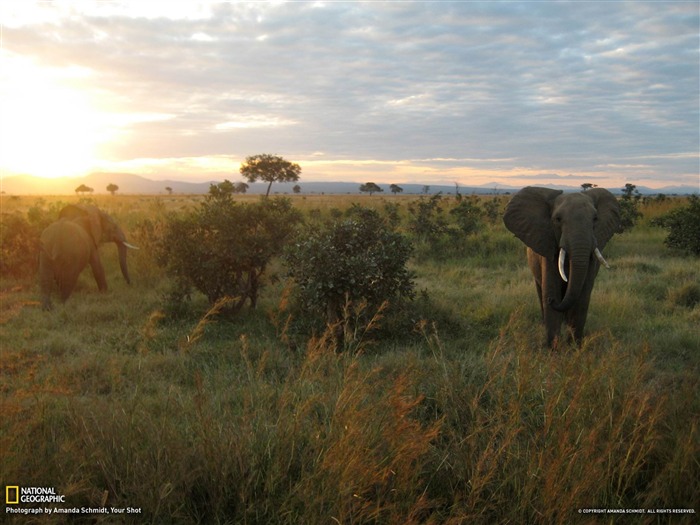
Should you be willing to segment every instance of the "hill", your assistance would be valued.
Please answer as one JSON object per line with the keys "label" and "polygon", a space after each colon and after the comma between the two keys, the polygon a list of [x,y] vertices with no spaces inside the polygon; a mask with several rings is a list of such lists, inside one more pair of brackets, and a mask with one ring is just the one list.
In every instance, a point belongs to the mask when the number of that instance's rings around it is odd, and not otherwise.
{"label": "hill", "polygon": [[[173,193],[192,194],[207,194],[211,185],[222,181],[191,182],[175,180],[155,180],[129,173],[93,173],[83,177],[48,179],[26,175],[11,176],[0,179],[0,189],[7,194],[23,195],[30,194],[59,195],[71,195],[79,185],[85,185],[91,188],[98,194],[108,193],[106,187],[110,184],[115,184],[119,187],[118,194],[167,194],[166,188],[171,188]],[[299,185],[303,194],[354,194],[359,193],[360,182],[299,181]],[[429,185],[400,183],[404,194],[433,194],[437,193],[452,194],[456,191],[454,185]],[[462,195],[474,194],[513,193],[521,187],[506,187],[496,183],[490,183],[479,186],[460,186],[459,190]],[[639,192],[646,195],[659,193],[672,194],[690,194],[698,192],[698,188],[690,186],[670,186],[658,189],[636,186]],[[272,185],[272,192],[276,194],[291,194],[296,183],[277,183]],[[249,185],[248,193],[264,194],[267,188],[267,183],[255,183]],[[580,191],[580,187],[542,184],[546,186],[567,191]],[[390,194],[390,184],[378,183],[384,194]]]}

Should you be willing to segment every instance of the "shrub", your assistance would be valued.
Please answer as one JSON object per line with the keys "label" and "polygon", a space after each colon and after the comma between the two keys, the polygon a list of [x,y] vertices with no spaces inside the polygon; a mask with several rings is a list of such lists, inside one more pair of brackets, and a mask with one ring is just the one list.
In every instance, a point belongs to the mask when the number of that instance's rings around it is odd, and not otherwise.
{"label": "shrub", "polygon": [[487,199],[484,203],[484,214],[487,220],[491,224],[495,224],[499,221],[502,216],[504,211],[503,202],[500,198],[496,197],[491,199]]}
{"label": "shrub", "polygon": [[469,198],[461,199],[455,207],[451,209],[449,213],[455,220],[461,232],[466,235],[474,234],[483,226],[482,219],[484,212],[479,205],[479,199],[475,195]]}
{"label": "shrub", "polygon": [[409,204],[408,209],[410,215],[409,222],[409,230],[417,240],[425,242],[434,242],[448,231],[448,223],[444,216],[441,204],[441,194],[436,194],[427,199],[422,197],[417,201]]}
{"label": "shrub", "polygon": [[700,304],[700,285],[693,283],[687,283],[680,286],[668,290],[667,296],[671,304],[691,309]]}
{"label": "shrub", "polygon": [[261,283],[261,278],[270,260],[281,252],[284,245],[293,233],[300,216],[287,199],[264,199],[257,203],[241,204],[233,202],[228,194],[209,195],[196,211],[180,216],[169,216],[159,251],[159,261],[177,284],[183,298],[187,296],[189,288],[193,287],[207,296],[211,305],[228,296],[234,299],[224,311],[236,314],[247,300],[255,307]]}
{"label": "shrub", "polygon": [[642,215],[639,206],[641,195],[636,188],[636,185],[627,183],[622,190],[623,194],[619,202],[620,208],[620,225],[618,233],[622,233],[631,230]]}
{"label": "shrub", "polygon": [[44,208],[45,200],[39,199],[35,205],[29,208],[26,218],[19,212],[0,214],[0,275],[18,278],[33,276],[38,270],[38,257],[40,246],[39,241],[41,233],[50,223],[57,219],[59,209],[65,204],[60,201],[52,204],[48,208]]}
{"label": "shrub", "polygon": [[411,252],[411,244],[404,236],[391,228],[375,210],[354,206],[346,218],[335,221],[308,233],[285,251],[285,259],[288,274],[297,285],[299,301],[306,312],[313,312],[330,324],[336,324],[342,319],[344,309],[366,305],[366,312],[378,308],[386,301],[399,296],[409,297],[413,295],[412,274],[408,271],[406,264]]}
{"label": "shrub", "polygon": [[1,217],[0,238],[0,273],[4,276],[11,276],[16,278],[31,275],[36,272],[37,268],[39,245],[39,234],[23,216],[17,213],[3,213]]}
{"label": "shrub", "polygon": [[670,231],[664,242],[669,248],[676,248],[691,254],[700,255],[700,198],[696,195],[690,195],[688,206],[676,209],[665,215],[652,221],[652,224],[662,227]]}

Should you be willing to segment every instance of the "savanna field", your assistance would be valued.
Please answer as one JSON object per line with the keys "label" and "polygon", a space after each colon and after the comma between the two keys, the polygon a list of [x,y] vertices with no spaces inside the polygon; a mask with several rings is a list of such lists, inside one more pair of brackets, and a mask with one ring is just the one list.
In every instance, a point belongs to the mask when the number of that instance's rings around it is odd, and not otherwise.
{"label": "savanna field", "polygon": [[[3,484],[54,488],[66,497],[66,507],[139,508],[139,515],[37,516],[3,514],[0,520],[15,523],[116,523],[135,520],[145,523],[354,524],[452,523],[697,523],[700,498],[700,259],[663,243],[669,232],[652,222],[689,202],[687,198],[650,199],[639,203],[640,218],[631,230],[614,236],[603,252],[612,269],[601,269],[593,293],[583,345],[547,350],[539,307],[523,244],[506,229],[501,219],[508,196],[463,197],[462,209],[455,197],[294,195],[286,198],[298,215],[298,232],[317,229],[367,208],[413,245],[407,265],[413,285],[412,298],[380,303],[348,301],[332,327],[298,304],[289,258],[274,256],[261,278],[255,309],[248,302],[232,311],[226,300],[213,302],[197,290],[177,291],[162,261],[167,218],[197,209],[205,196],[93,196],[90,200],[113,217],[140,250],[128,253],[132,285],[122,279],[113,243],[101,246],[110,291],[100,294],[88,268],[67,303],[42,312],[36,275],[36,238],[63,205],[79,201],[78,196],[40,197],[2,195],[1,369],[0,478]],[[644,515],[592,514],[587,509],[645,509]],[[659,509],[682,509],[694,515],[650,513]],[[238,203],[255,204],[261,196],[234,196]]]}

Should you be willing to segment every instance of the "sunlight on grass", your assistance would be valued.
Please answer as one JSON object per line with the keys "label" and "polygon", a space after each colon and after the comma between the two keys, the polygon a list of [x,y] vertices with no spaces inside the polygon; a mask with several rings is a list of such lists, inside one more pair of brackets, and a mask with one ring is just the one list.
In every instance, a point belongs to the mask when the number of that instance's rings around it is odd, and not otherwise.
{"label": "sunlight on grass", "polygon": [[[198,295],[180,317],[169,317],[163,307],[169,284],[153,258],[162,214],[193,204],[189,198],[101,197],[94,199],[114,213],[143,249],[132,257],[133,285],[125,284],[110,246],[102,254],[110,290],[101,295],[87,270],[71,299],[48,314],[33,303],[38,291],[32,279],[2,277],[3,311],[11,312],[1,325],[0,384],[3,416],[0,426],[0,477],[28,486],[54,486],[74,507],[109,505],[142,507],[146,523],[579,523],[578,508],[692,508],[700,512],[700,337],[699,270],[696,259],[675,254],[663,246],[663,234],[641,222],[640,229],[615,237],[605,251],[612,270],[601,269],[593,294],[584,341],[580,348],[566,344],[558,353],[546,350],[535,289],[522,248],[498,223],[450,254],[413,260],[418,296],[404,314],[399,335],[375,327],[353,335],[345,351],[338,351],[332,329],[303,334],[294,325],[283,278],[269,279],[255,311],[247,308],[228,321]],[[304,213],[318,207],[322,221],[357,199],[383,206],[376,197],[318,196],[293,200]],[[23,214],[37,203],[35,199],[2,197],[5,205]],[[373,317],[377,325],[393,322],[383,310]],[[273,273],[282,276],[285,270],[276,262]]]}

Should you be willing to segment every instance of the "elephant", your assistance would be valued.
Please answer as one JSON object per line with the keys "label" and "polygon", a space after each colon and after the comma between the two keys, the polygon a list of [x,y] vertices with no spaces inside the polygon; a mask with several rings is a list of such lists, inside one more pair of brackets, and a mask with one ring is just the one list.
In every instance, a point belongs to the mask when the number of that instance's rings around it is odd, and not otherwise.
{"label": "elephant", "polygon": [[94,206],[88,205],[68,205],[61,209],[58,220],[47,227],[40,235],[39,274],[42,309],[52,310],[51,293],[55,281],[58,286],[60,299],[63,303],[69,298],[83,269],[89,264],[91,268],[99,290],[106,291],[107,287],[104,270],[99,254],[100,243],[113,242],[117,244],[121,271],[127,283],[131,283],[127,263],[127,248],[139,249],[127,242],[124,232],[109,215]]}
{"label": "elephant", "polygon": [[620,230],[620,208],[617,200],[613,194],[602,188],[591,189],[584,192],[564,194],[561,190],[537,187],[525,187],[513,196],[506,208],[503,219],[506,227],[527,246],[527,259],[534,277],[543,320],[546,330],[548,346],[553,349],[559,347],[559,336],[562,324],[565,320],[577,345],[582,341],[592,289],[601,264],[609,268],[601,252],[613,235]]}

